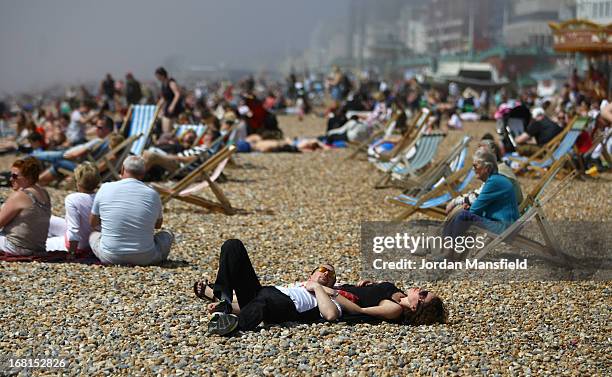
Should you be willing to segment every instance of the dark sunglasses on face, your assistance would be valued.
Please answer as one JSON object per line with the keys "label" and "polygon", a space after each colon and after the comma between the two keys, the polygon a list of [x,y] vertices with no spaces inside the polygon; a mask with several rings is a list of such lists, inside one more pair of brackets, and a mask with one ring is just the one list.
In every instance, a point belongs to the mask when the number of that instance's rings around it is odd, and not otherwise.
{"label": "dark sunglasses on face", "polygon": [[11,173],[10,178],[13,180],[15,180],[19,178],[19,174],[13,173]]}
{"label": "dark sunglasses on face", "polygon": [[424,300],[427,296],[429,292],[426,290],[421,290],[419,293],[419,298],[420,300]]}

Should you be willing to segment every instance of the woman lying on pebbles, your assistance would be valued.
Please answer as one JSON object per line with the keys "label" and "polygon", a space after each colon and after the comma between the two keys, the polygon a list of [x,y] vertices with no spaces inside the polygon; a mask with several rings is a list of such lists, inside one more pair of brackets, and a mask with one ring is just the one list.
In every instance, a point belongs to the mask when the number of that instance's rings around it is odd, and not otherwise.
{"label": "woman lying on pebbles", "polygon": [[418,288],[409,288],[406,294],[390,282],[383,282],[373,283],[369,281],[362,281],[355,285],[346,284],[334,287],[340,292],[337,300],[343,309],[343,313],[363,315],[367,315],[390,322],[414,325],[429,325],[437,323],[446,323],[448,312],[441,298],[429,291]]}

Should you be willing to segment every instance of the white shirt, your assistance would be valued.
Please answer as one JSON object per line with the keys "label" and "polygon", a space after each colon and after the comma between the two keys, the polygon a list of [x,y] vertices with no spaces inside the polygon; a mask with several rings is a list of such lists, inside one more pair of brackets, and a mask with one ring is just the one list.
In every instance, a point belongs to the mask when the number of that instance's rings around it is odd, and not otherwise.
{"label": "white shirt", "polygon": [[[298,313],[305,312],[314,308],[318,306],[315,294],[308,291],[303,285],[299,284],[295,284],[295,285],[287,287],[276,286],[276,288],[284,294],[290,297],[294,304]],[[332,301],[336,306],[341,316],[342,310],[340,306],[336,301],[332,299]]]}
{"label": "white shirt", "polygon": [[95,197],[91,213],[100,217],[101,223],[101,234],[100,245],[103,251],[111,254],[122,255],[148,252],[154,250],[155,246],[154,239],[155,224],[162,216],[162,205],[159,195],[155,190],[138,180],[131,178],[126,178],[119,181],[103,184]]}
{"label": "white shirt", "polygon": [[92,230],[89,221],[89,216],[93,203],[95,194],[82,193],[79,192],[70,194],[65,198],[66,224],[66,237],[67,241],[79,241],[78,249],[84,250],[89,248],[89,236]]}

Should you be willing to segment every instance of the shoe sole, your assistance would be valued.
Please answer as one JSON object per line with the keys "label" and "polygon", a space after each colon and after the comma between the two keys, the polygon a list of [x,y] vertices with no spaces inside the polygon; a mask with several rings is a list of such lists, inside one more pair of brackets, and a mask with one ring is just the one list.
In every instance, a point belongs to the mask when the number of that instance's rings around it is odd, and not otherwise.
{"label": "shoe sole", "polygon": [[225,315],[217,315],[215,319],[214,317],[209,324],[208,331],[210,334],[214,334],[222,336],[228,335],[237,329],[238,325],[238,318],[233,315]]}

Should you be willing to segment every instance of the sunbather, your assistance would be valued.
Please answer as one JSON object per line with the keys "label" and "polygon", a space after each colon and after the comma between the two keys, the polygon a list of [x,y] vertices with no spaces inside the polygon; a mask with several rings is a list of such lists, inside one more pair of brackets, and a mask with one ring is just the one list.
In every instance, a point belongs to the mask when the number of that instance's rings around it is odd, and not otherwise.
{"label": "sunbather", "polygon": [[65,201],[66,219],[52,216],[50,230],[49,232],[51,237],[46,240],[47,251],[67,251],[71,260],[77,252],[86,252],[90,250],[89,242],[89,238],[91,231],[91,227],[89,223],[89,217],[93,203],[96,190],[100,182],[100,175],[95,165],[89,162],[85,162],[76,168],[74,174],[74,178],[78,192],[67,195]]}
{"label": "sunbather", "polygon": [[[485,139],[481,140],[478,147],[483,149],[488,152],[493,154],[497,159],[497,165],[498,173],[510,180],[514,188],[515,196],[517,200],[517,204],[521,203],[523,199],[522,189],[518,180],[511,168],[499,159],[500,155],[498,145],[492,140]],[[474,203],[483,188],[485,183],[484,183],[478,188],[463,195],[458,196],[448,203],[446,209],[447,214],[451,213],[454,208],[468,204]]]}
{"label": "sunbather", "polygon": [[315,139],[299,139],[293,140],[289,139],[279,140],[266,140],[256,134],[251,134],[246,139],[241,140],[236,143],[238,153],[261,152],[261,153],[282,152],[309,152],[321,149],[329,149],[330,147]]}
{"label": "sunbather", "polygon": [[[436,323],[446,323],[448,313],[441,298],[429,291],[418,288],[411,288],[405,293],[390,282],[382,282],[374,283],[366,280],[354,285],[347,284],[334,287],[339,291],[338,301],[345,313],[356,314],[363,314],[388,321],[414,325],[430,325]],[[351,294],[345,296],[344,291]]]}
{"label": "sunbather", "polygon": [[491,153],[483,149],[478,149],[475,154],[473,167],[479,179],[485,183],[476,199],[472,202],[466,202],[455,211],[450,214],[444,229],[444,235],[455,237],[464,234],[469,226],[479,224],[496,233],[500,233],[519,218],[518,207],[514,187],[510,179],[498,173],[496,157]]}
{"label": "sunbather", "polygon": [[39,175],[42,169],[38,160],[32,157],[27,157],[16,161],[12,164],[10,179],[11,187],[14,191],[2,206],[0,210],[0,227],[2,231],[0,238],[0,250],[7,254],[24,256],[44,252],[51,213],[51,207],[50,198],[47,192],[37,184]]}
{"label": "sunbather", "polygon": [[[334,300],[339,293],[332,289],[336,279],[334,267],[325,263],[314,270],[308,280],[301,284],[289,287],[273,286],[262,286],[257,278],[246,249],[240,240],[235,239],[224,242],[221,250],[217,275],[214,285],[210,285],[205,281],[196,283],[194,287],[197,296],[212,302],[207,309],[216,313],[209,324],[209,332],[221,335],[228,335],[238,328],[242,330],[253,330],[263,321],[270,323],[278,323],[290,321],[310,321],[322,318],[329,321],[337,319],[341,314],[340,305]],[[236,295],[237,305],[233,300],[233,291]]]}
{"label": "sunbather", "polygon": [[113,132],[114,124],[112,119],[106,116],[102,116],[98,118],[96,125],[96,137],[86,143],[71,148],[65,151],[51,151],[33,152],[32,156],[51,165],[52,166],[40,175],[40,185],[44,186],[50,183],[60,175],[59,168],[73,171],[80,162],[84,161],[85,158],[89,152],[96,160],[109,150],[109,143],[106,137]]}

